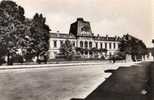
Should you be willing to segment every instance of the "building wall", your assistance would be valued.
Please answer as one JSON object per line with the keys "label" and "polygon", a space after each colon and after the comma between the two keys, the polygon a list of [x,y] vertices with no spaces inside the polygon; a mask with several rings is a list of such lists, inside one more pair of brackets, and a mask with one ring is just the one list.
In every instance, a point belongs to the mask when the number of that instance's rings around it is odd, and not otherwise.
{"label": "building wall", "polygon": [[[75,47],[81,47],[80,43],[82,40],[83,44],[83,48],[85,48],[85,42],[86,42],[88,43],[88,47],[87,47],[89,50],[90,46],[89,48],[89,42],[93,43],[92,44],[92,48],[95,47],[96,47],[96,42],[97,44],[97,48],[100,49],[101,47],[101,43],[102,45],[102,49],[104,49],[104,48],[108,50],[107,53],[108,57],[109,55],[113,55],[116,51],[117,52],[119,48],[118,49],[119,42],[117,41],[103,41],[95,40],[92,38],[78,37],[80,38],[74,39],[68,39],[72,43],[74,42],[75,43]],[[56,54],[60,53],[59,50],[61,46],[61,41],[63,41],[63,44],[67,39],[59,38],[50,38],[49,41],[50,46],[49,49],[49,58],[51,59],[55,59]],[[85,56],[87,58],[91,57],[88,55],[82,55]],[[55,45],[54,41],[55,42],[56,40],[56,47]],[[105,43],[107,46],[108,47],[105,47]],[[110,46],[111,44],[111,48]]]}
{"label": "building wall", "polygon": [[[60,53],[59,50],[62,44],[60,43],[63,42],[64,44],[67,39],[59,38],[50,38],[49,41],[49,59],[55,59],[56,55],[56,54]],[[75,42],[75,46],[76,44],[76,39],[68,39],[69,41],[74,42]],[[56,47],[55,45],[54,41],[55,42],[56,40]]]}
{"label": "building wall", "polygon": [[[49,57],[50,59],[54,59],[57,53],[58,55],[59,51],[59,50],[61,46],[60,40],[61,41],[63,41],[68,40],[72,42],[72,41],[75,42],[75,47],[81,47],[80,43],[82,40],[83,44],[83,49],[85,49],[86,47],[86,42],[88,45],[87,44],[87,49],[91,50],[90,49],[92,48],[97,47],[98,50],[99,49],[101,48],[101,43],[102,45],[102,49],[107,49],[107,54],[105,55],[113,55],[118,49],[118,45],[119,43],[117,37],[111,37],[105,36],[107,37],[94,36],[94,34],[92,32],[91,25],[90,27],[90,22],[88,21],[86,21],[82,18],[77,18],[77,20],[73,23],[72,23],[70,27],[70,31],[69,34],[65,35],[67,34],[53,33],[55,34],[51,33],[50,34],[50,39],[49,44],[50,42]],[[85,51],[82,56],[86,58],[89,58],[90,57],[89,54],[88,55],[86,51]],[[92,47],[90,48],[89,45],[90,42],[92,42]],[[56,41],[56,47],[53,45],[55,45],[54,41]],[[98,55],[101,56],[101,54]],[[106,48],[105,46],[106,43]],[[115,47],[114,45],[115,43]],[[97,43],[97,46],[96,45]],[[90,51],[89,52],[90,54]]]}

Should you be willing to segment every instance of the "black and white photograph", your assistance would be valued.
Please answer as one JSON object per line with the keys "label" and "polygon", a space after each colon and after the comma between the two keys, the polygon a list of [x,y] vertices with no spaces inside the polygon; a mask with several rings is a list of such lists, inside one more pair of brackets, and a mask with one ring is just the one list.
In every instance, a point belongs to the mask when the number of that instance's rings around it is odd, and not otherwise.
{"label": "black and white photograph", "polygon": [[0,0],[0,100],[154,100],[154,0]]}

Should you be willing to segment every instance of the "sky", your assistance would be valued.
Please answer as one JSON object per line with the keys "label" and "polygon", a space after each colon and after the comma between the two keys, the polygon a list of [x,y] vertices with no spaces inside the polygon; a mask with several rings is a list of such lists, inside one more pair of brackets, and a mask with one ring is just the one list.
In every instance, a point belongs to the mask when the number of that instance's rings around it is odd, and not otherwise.
{"label": "sky", "polygon": [[25,11],[26,17],[32,18],[36,12],[41,13],[46,17],[47,21],[47,23],[50,27],[52,31],[50,32],[54,32],[59,31],[63,33],[67,33],[69,32],[70,24],[75,21],[79,17],[83,17],[86,21],[90,21],[93,33],[97,35],[97,34],[104,35],[112,35],[110,36],[126,34],[128,33],[144,41],[148,47],[152,45],[151,40],[152,42],[152,38],[154,38],[154,34],[152,34],[152,4],[150,0],[12,0],[15,1],[20,5],[24,7]]}

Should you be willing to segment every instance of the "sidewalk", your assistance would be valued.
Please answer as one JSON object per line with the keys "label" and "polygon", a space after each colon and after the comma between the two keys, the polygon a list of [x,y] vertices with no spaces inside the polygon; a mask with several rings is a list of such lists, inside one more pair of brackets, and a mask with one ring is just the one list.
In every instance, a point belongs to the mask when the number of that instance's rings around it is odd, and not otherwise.
{"label": "sidewalk", "polygon": [[113,63],[115,64],[108,62],[110,61],[99,61],[93,62],[95,61],[91,62],[86,62],[78,63],[80,62],[72,63],[64,63],[50,64],[41,64],[33,65],[35,64],[27,65],[14,65],[10,66],[6,65],[0,66],[0,70],[11,69],[19,69],[34,68],[39,68],[54,67],[65,67],[74,66],[78,66],[93,65],[113,65],[108,67],[110,68],[108,69],[116,69],[120,67],[118,66],[124,66],[129,67],[127,66],[133,65],[141,62],[132,62],[122,63],[124,62],[120,63]]}

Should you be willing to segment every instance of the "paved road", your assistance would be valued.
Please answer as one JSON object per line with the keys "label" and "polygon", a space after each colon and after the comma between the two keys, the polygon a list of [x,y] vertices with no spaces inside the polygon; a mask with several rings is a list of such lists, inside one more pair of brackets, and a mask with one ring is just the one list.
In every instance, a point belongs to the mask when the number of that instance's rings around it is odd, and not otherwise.
{"label": "paved road", "polygon": [[143,63],[136,65],[135,65],[128,67],[121,67],[115,71],[112,71],[113,74],[104,82],[101,84],[92,92],[84,99],[76,99],[79,100],[154,100],[154,63],[152,62],[144,63]]}
{"label": "paved road", "polygon": [[12,69],[0,70],[0,99],[3,100],[69,100],[74,97],[80,98],[84,98],[95,89],[98,85],[104,81],[104,78],[109,76],[109,73],[108,75],[104,73],[104,70],[111,66],[107,65],[99,64],[97,65],[82,65],[74,66],[74,65],[67,67],[66,65],[65,67],[61,66],[53,67],[55,66],[50,67],[40,68]]}
{"label": "paved road", "polygon": [[[100,85],[104,80],[110,76],[110,73],[104,73],[104,70],[109,69],[117,69],[119,66],[119,64],[103,64],[104,63],[100,64],[96,64],[74,65],[70,65],[68,68],[66,64],[63,68],[63,66],[59,66],[53,67],[55,66],[46,65],[49,67],[42,68],[44,67],[38,68],[28,68],[10,69],[0,70],[0,99],[3,100],[69,100],[72,98],[84,98],[88,96],[92,91],[96,89],[96,87]],[[122,64],[120,64],[120,65],[124,65]]]}

